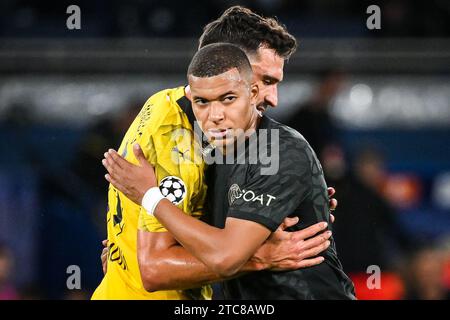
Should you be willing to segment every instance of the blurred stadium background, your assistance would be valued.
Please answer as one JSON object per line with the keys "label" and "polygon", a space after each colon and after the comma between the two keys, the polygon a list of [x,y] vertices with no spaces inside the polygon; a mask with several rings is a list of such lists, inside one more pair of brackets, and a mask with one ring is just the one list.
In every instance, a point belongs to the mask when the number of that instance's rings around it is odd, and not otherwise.
{"label": "blurred stadium background", "polygon": [[[246,1],[207,0],[185,1],[134,0],[124,1],[58,1],[3,0],[0,4],[0,149],[0,258],[0,299],[87,299],[101,279],[101,240],[105,237],[106,185],[100,160],[105,149],[117,147],[125,131],[147,98],[158,90],[185,84],[184,74],[204,25],[233,4],[245,5],[264,15],[277,16],[300,41],[299,50],[285,67],[285,79],[279,89],[279,107],[269,112],[274,118],[295,127],[306,136],[318,153],[330,185],[336,188],[339,202],[334,229],[339,254],[346,270],[355,281],[358,297],[364,299],[449,299],[450,284],[450,3],[444,0],[422,1],[391,0],[375,3],[371,1],[264,0]],[[68,265],[80,265],[82,290],[68,291],[66,287]],[[71,3],[81,7],[81,30],[68,30],[66,9]],[[381,9],[381,30],[368,30],[366,7],[377,3]],[[381,289],[369,290],[366,285],[368,265],[378,265],[382,270]]]}

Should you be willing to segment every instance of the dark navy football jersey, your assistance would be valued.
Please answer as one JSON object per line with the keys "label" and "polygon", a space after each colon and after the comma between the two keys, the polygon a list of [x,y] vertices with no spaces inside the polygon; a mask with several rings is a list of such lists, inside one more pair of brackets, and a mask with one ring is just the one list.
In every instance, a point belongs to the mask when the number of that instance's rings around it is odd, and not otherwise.
{"label": "dark navy football jersey", "polygon": [[[256,136],[259,143],[258,149],[267,147],[272,163],[267,165],[267,161],[254,161],[254,150],[247,141],[244,152],[241,156],[246,158],[232,164],[215,164],[209,168],[208,176],[209,188],[208,193],[209,223],[217,227],[223,228],[227,217],[249,220],[260,224],[274,232],[286,217],[299,216],[299,223],[288,230],[293,231],[303,229],[320,221],[330,222],[327,187],[321,166],[314,152],[303,136],[293,129],[264,116],[261,120]],[[333,238],[331,238],[331,245],[322,255],[326,261],[316,266],[285,272],[261,271],[247,274],[223,283],[224,295],[225,299],[355,299],[353,283],[343,271],[337,255]],[[267,175],[267,170],[270,166],[278,170]],[[271,129],[278,133],[278,137],[271,134]],[[261,133],[267,134],[267,138],[262,139]]]}

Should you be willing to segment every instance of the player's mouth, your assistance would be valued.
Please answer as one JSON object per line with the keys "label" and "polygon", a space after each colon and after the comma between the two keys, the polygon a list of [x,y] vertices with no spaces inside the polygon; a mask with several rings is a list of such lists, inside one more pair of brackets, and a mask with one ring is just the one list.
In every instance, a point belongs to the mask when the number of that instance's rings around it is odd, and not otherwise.
{"label": "player's mouth", "polygon": [[208,131],[208,135],[212,138],[217,140],[218,139],[224,139],[231,134],[232,130],[230,129],[209,129]]}

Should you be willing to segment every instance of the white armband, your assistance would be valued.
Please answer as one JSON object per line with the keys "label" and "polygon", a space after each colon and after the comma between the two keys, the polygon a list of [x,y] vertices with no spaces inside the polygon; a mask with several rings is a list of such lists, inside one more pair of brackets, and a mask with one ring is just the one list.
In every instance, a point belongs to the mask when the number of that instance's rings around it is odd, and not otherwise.
{"label": "white armband", "polygon": [[154,211],[156,207],[161,200],[165,198],[161,193],[159,187],[153,187],[146,191],[146,192],[142,200],[142,207],[146,210],[149,215],[154,216]]}

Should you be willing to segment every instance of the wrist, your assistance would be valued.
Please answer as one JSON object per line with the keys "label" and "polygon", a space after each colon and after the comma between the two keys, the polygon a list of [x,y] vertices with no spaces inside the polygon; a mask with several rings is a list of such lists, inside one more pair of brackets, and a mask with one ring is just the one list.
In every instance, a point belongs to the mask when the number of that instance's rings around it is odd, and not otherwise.
{"label": "wrist", "polygon": [[253,259],[250,259],[244,266],[244,267],[242,271],[247,272],[261,271],[264,270],[269,269],[268,265],[261,261],[257,261]]}
{"label": "wrist", "polygon": [[271,265],[265,261],[266,260],[262,258],[257,254],[260,252],[256,252],[254,256],[253,256],[248,260],[246,268],[249,269],[246,271],[257,271],[266,270],[271,268]]}
{"label": "wrist", "polygon": [[153,216],[156,208],[159,203],[164,197],[161,193],[158,187],[154,187],[147,190],[142,199],[142,207],[146,210],[148,214]]}

